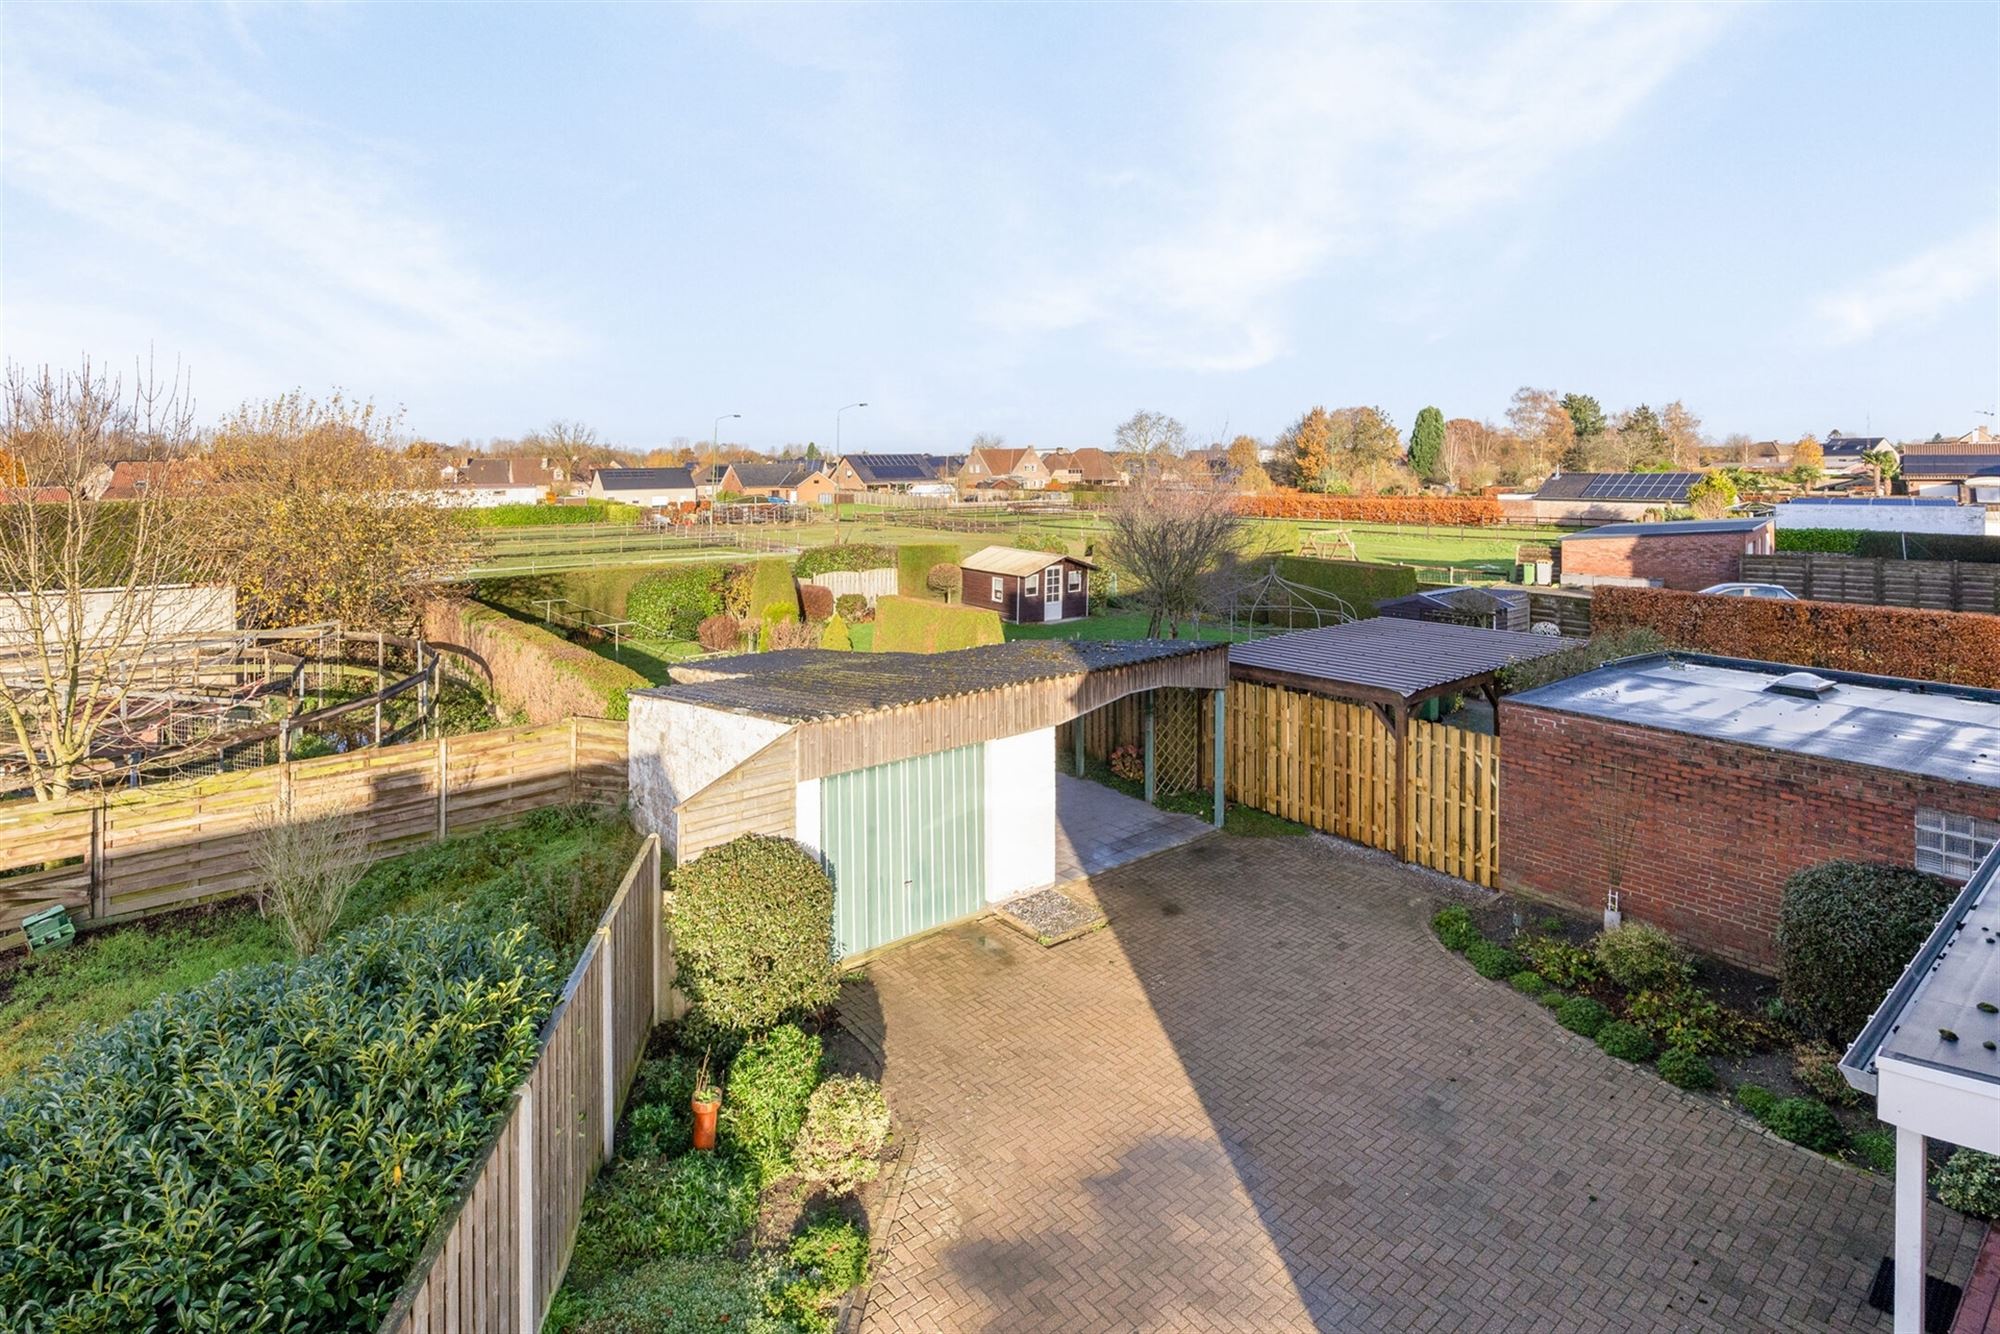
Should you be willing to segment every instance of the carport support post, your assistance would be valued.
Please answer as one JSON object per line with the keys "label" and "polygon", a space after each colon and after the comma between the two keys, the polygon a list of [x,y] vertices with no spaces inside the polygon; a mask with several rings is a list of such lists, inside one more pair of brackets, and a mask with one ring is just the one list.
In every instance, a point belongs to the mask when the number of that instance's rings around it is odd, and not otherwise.
{"label": "carport support post", "polygon": [[1149,804],[1155,802],[1157,793],[1155,738],[1155,691],[1147,690],[1142,697],[1142,739],[1144,774],[1144,799]]}
{"label": "carport support post", "polygon": [[1213,712],[1212,780],[1213,790],[1213,823],[1216,828],[1222,828],[1225,822],[1224,795],[1226,763],[1226,689],[1212,690]]}
{"label": "carport support post", "polygon": [[1074,775],[1080,778],[1084,776],[1086,768],[1084,727],[1084,715],[1078,715],[1070,724],[1072,733],[1073,767]]}
{"label": "carport support post", "polygon": [[1927,1156],[1924,1134],[1904,1126],[1896,1127],[1895,1217],[1893,1324],[1895,1334],[1921,1334],[1924,1327]]}

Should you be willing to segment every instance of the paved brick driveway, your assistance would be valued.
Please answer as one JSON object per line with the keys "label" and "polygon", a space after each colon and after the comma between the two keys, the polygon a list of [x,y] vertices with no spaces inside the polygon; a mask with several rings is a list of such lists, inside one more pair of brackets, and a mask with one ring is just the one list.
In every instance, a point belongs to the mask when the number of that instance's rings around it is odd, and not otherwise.
{"label": "paved brick driveway", "polygon": [[[1434,946],[1424,925],[1430,882],[1418,873],[1321,840],[1213,837],[1097,879],[1112,929],[1049,951],[987,923],[935,935],[875,961],[851,1021],[879,1032],[890,1101],[918,1138],[886,1227],[886,1250],[861,1320],[867,1331],[1888,1329],[1864,1303],[1867,1281],[1889,1242],[1892,1206],[1886,1182],[1818,1159],[1607,1057]],[[1941,1209],[1936,1268],[1962,1281],[1978,1237]]]}

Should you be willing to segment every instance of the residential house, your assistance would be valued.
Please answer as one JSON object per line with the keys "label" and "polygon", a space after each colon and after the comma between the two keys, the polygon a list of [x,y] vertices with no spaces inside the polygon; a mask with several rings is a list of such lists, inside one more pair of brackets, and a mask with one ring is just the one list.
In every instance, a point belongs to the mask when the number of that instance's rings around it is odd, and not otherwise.
{"label": "residential house", "polygon": [[1741,558],[1746,555],[1767,555],[1775,552],[1775,522],[1771,516],[1748,518],[1610,524],[1567,534],[1561,541],[1561,583],[1566,586],[1635,585],[1694,591],[1741,578]]}
{"label": "residential house", "polygon": [[609,500],[652,508],[695,503],[699,498],[692,468],[684,467],[653,467],[649,468],[600,468],[594,473],[589,494],[592,499]]}
{"label": "residential house", "polygon": [[1034,448],[979,447],[972,450],[958,476],[960,489],[987,487],[1003,479],[1014,483],[1022,490],[1039,490],[1047,487],[1051,474]]}
{"label": "residential house", "polygon": [[1128,475],[1111,453],[1100,448],[1086,447],[1070,452],[1070,470],[1078,475],[1077,484],[1090,488],[1121,487],[1129,481]]}
{"label": "residential house", "polygon": [[1051,484],[1059,483],[1065,486],[1075,486],[1081,482],[1081,470],[1075,466],[1074,457],[1070,451],[1056,450],[1041,454],[1042,465],[1047,470]]}
{"label": "residential house", "polygon": [[1686,506],[1689,490],[1705,476],[1697,472],[1627,473],[1577,472],[1553,475],[1529,498],[1528,513],[1519,516],[1543,522],[1640,521],[1659,510]]}
{"label": "residential house", "polygon": [[1901,452],[1901,474],[1911,495],[1948,498],[1975,504],[2000,504],[2000,439],[1962,439],[1951,441],[1935,441],[1905,446]]}
{"label": "residential house", "polygon": [[458,507],[485,508],[506,504],[533,504],[543,500],[567,482],[565,471],[547,458],[497,458],[467,454],[459,463],[444,465],[439,471],[441,485],[436,493],[441,503]]}
{"label": "residential house", "polygon": [[96,469],[86,481],[85,494],[87,498],[109,501],[128,501],[138,499],[177,481],[192,482],[191,470],[185,461],[137,460],[116,461],[109,470]]}
{"label": "residential house", "polygon": [[1074,619],[1088,615],[1089,573],[1096,568],[1090,561],[1062,554],[1000,546],[989,546],[961,560],[961,596],[966,605],[989,607],[1006,622],[1036,624]]}
{"label": "residential house", "polygon": [[965,461],[963,457],[905,453],[901,454],[849,454],[840,459],[830,475],[839,492],[908,492],[913,488],[953,482]]}
{"label": "residential house", "polygon": [[741,462],[728,465],[724,470],[719,485],[719,494],[792,504],[818,505],[831,503],[835,488],[832,480],[814,464],[795,460],[782,460],[774,463]]}

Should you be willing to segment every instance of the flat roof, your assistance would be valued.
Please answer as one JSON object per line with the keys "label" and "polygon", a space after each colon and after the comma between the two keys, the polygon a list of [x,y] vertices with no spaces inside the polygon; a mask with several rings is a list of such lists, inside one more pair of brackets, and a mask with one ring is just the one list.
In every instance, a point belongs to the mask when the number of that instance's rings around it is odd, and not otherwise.
{"label": "flat roof", "polygon": [[1834,684],[1818,698],[1769,691],[1776,678],[1804,670],[1793,666],[1694,654],[1660,653],[1625,659],[1512,697],[1514,703],[1781,751],[2000,789],[2000,692],[1813,668],[1811,674]]}
{"label": "flat roof", "polygon": [[786,650],[736,655],[673,667],[674,684],[632,692],[785,722],[802,723],[849,717],[1024,684],[1208,653],[1221,655],[1222,645],[1193,640],[1045,641],[1024,640],[935,654],[903,653],[863,653],[817,649]]}
{"label": "flat roof", "polygon": [[1512,663],[1542,657],[1575,646],[1579,641],[1550,635],[1489,629],[1439,622],[1382,617],[1287,633],[1229,648],[1231,669],[1247,669],[1247,674],[1264,672],[1398,696],[1407,701],[1428,692],[1489,676]]}
{"label": "flat roof", "polygon": [[2000,848],[1982,862],[1840,1062],[1853,1084],[1874,1091],[1877,1058],[1899,1059],[2000,1087],[2000,1013],[1989,1007],[2000,1007]]}
{"label": "flat roof", "polygon": [[1801,497],[1784,501],[1784,505],[1823,506],[1910,507],[1917,506],[1937,506],[1958,507],[1958,501],[1948,497],[1830,497]]}
{"label": "flat roof", "polygon": [[1747,518],[1673,521],[1650,523],[1616,523],[1566,534],[1560,539],[1564,542],[1591,538],[1624,537],[1682,536],[1754,531],[1773,523],[1769,516]]}

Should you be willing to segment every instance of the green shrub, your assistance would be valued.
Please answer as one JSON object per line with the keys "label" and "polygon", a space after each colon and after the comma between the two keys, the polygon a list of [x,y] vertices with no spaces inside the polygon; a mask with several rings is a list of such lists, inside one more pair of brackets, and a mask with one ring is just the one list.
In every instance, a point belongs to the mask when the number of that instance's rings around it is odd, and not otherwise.
{"label": "green shrub", "polygon": [[896,565],[898,573],[898,592],[901,596],[922,598],[931,594],[927,581],[930,570],[940,564],[958,565],[961,558],[961,547],[954,543],[904,544],[896,548]]}
{"label": "green shrub", "polygon": [[846,1194],[878,1175],[880,1157],[890,1131],[890,1113],[878,1083],[855,1075],[831,1078],[812,1092],[804,1120],[793,1146],[794,1165],[809,1187],[835,1194]]}
{"label": "green shrub", "polygon": [[469,648],[481,655],[492,672],[495,700],[507,713],[523,715],[525,722],[542,724],[580,715],[624,719],[627,715],[629,690],[646,687],[646,679],[631,669],[508,614],[458,598],[438,598],[424,605],[424,631],[428,638]]}
{"label": "green shrub", "polygon": [[1835,1106],[1851,1106],[1858,1103],[1860,1095],[1845,1079],[1838,1067],[1842,1052],[1822,1040],[1809,1040],[1794,1047],[1792,1073],[1799,1083],[1814,1095]]}
{"label": "green shrub", "polygon": [[1558,1022],[1565,1028],[1582,1036],[1594,1039],[1602,1028],[1611,1021],[1610,1011],[1598,1001],[1585,996],[1572,996],[1565,1000],[1557,1011]]}
{"label": "green shrub", "polygon": [[746,567],[747,577],[743,585],[741,615],[748,617],[756,609],[766,607],[775,602],[794,601],[797,596],[797,586],[789,563],[781,559],[760,560]]}
{"label": "green shrub", "polygon": [[698,1060],[677,1050],[664,1058],[644,1061],[636,1075],[627,1110],[622,1155],[629,1157],[677,1156],[690,1150],[692,1126],[690,1104],[696,1081]]}
{"label": "green shrub", "polygon": [[627,596],[626,614],[628,618],[670,638],[695,641],[702,621],[724,611],[724,586],[730,567],[717,564],[686,564],[661,567],[631,588]]}
{"label": "green shrub", "polygon": [[1932,1184],[1944,1204],[1963,1213],[1987,1220],[2000,1220],[2000,1156],[1959,1147],[1933,1177]]}
{"label": "green shrub", "polygon": [[832,934],[833,888],[813,855],[790,839],[751,834],[711,849],[673,872],[672,921],[680,984],[693,1006],[686,1022],[694,1037],[742,1038],[765,1030],[784,1019],[820,1010],[831,1003],[837,991]]}
{"label": "green shrub", "polygon": [[689,1153],[677,1158],[624,1161],[605,1173],[587,1198],[578,1244],[578,1263],[588,1271],[608,1270],[662,1253],[709,1256],[727,1251],[749,1227],[755,1215],[757,1188],[752,1165],[722,1153]]}
{"label": "green shrub", "polygon": [[1757,1118],[1780,1137],[1822,1153],[1837,1153],[1846,1143],[1845,1133],[1832,1110],[1816,1099],[1789,1096],[1776,1102]]}
{"label": "green shrub", "polygon": [[1557,1010],[1571,998],[1567,994],[1557,988],[1551,988],[1541,993],[1537,999],[1542,1005],[1552,1010]]}
{"label": "green shrub", "polygon": [[1601,933],[1593,940],[1592,951],[1597,965],[1607,979],[1624,991],[1665,990],[1680,986],[1691,974],[1690,961],[1685,950],[1662,929],[1648,924],[1631,922]]}
{"label": "green shrub", "polygon": [[760,1182],[766,1184],[788,1174],[792,1164],[792,1145],[805,1119],[808,1103],[821,1076],[822,1046],[819,1037],[807,1035],[793,1025],[784,1024],[742,1046],[730,1064],[720,1119],[721,1142],[756,1165]]}
{"label": "green shrub", "polygon": [[856,593],[838,594],[835,605],[836,615],[851,625],[872,621],[874,613],[871,605],[863,594]]}
{"label": "green shrub", "polygon": [[1533,970],[1524,970],[1514,974],[1508,978],[1509,984],[1516,990],[1530,996],[1539,996],[1549,989],[1549,983]]}
{"label": "green shrub", "polygon": [[1684,1048],[1706,1055],[1734,1054],[1748,1049],[1748,1022],[1716,1001],[1708,992],[1692,985],[1682,985],[1663,990],[1642,990],[1627,1003],[1625,1018],[1645,1031],[1662,1046]]}
{"label": "green shrub", "polygon": [[1442,943],[1450,950],[1461,953],[1482,938],[1468,909],[1461,905],[1453,904],[1436,911],[1431,920],[1432,929]]}
{"label": "green shrub", "polygon": [[1589,950],[1563,940],[1543,935],[1523,935],[1515,941],[1514,947],[1534,970],[1555,986],[1574,989],[1590,985],[1598,979],[1599,971]]}
{"label": "green shrub", "polygon": [[1522,970],[1521,959],[1511,951],[1495,943],[1481,939],[1466,948],[1465,955],[1468,961],[1481,976],[1491,979],[1502,979]]}
{"label": "green shrub", "polygon": [[1670,1047],[1659,1057],[1657,1068],[1662,1078],[1676,1087],[1686,1090],[1712,1090],[1718,1082],[1714,1069],[1702,1054],[1684,1047]]}
{"label": "green shrub", "polygon": [[783,1278],[774,1287],[765,1309],[807,1334],[830,1334],[834,1327],[833,1314],[842,1295],[866,1282],[868,1277],[868,1245],[866,1235],[850,1220],[832,1216],[810,1224],[792,1242],[786,1252]]}
{"label": "green shrub", "polygon": [[853,646],[851,633],[845,619],[837,615],[828,621],[821,633],[819,646],[825,649],[839,651],[851,651]]}
{"label": "green shrub", "polygon": [[[638,512],[636,506],[614,505],[604,501],[586,501],[581,503],[546,504],[536,503],[513,503],[463,510],[463,515],[468,525],[478,528],[497,528],[561,526],[634,521]],[[626,512],[613,514],[613,509]]]}
{"label": "green shrub", "polygon": [[1775,550],[1782,552],[1804,552],[1838,554],[1853,554],[1861,534],[1859,530],[1808,528],[1779,528],[1776,533]]}
{"label": "green shrub", "polygon": [[1634,1062],[1643,1062],[1651,1059],[1656,1049],[1653,1041],[1644,1030],[1632,1024],[1621,1021],[1613,1021],[1603,1025],[1594,1037],[1600,1049],[1619,1059]]}
{"label": "green shrub", "polygon": [[456,1205],[458,1189],[537,1054],[537,1031],[561,988],[561,970],[523,928],[499,932],[456,915],[417,915],[361,927],[306,961],[235,969],[194,990],[165,997],[110,1028],[81,1035],[0,1102],[0,1325],[33,1331],[280,1327],[300,1320],[309,1293],[313,1328],[372,1329],[379,1324],[436,1224]]}
{"label": "green shrub", "polygon": [[874,647],[875,652],[935,653],[1003,642],[1004,635],[1000,616],[990,609],[900,597],[882,597],[876,603],[877,626]]}
{"label": "green shrub", "polygon": [[1761,1121],[1776,1105],[1779,1100],[1777,1095],[1759,1085],[1751,1084],[1743,1084],[1736,1091],[1737,1100],[1752,1116]]}
{"label": "green shrub", "polygon": [[1942,879],[1904,867],[1834,860],[1800,871],[1787,880],[1782,891],[1778,937],[1781,997],[1806,1028],[1844,1047],[1856,1035],[1951,901],[1954,889]]}
{"label": "green shrub", "polygon": [[891,547],[865,543],[842,543],[811,548],[801,552],[792,565],[791,574],[798,579],[809,579],[817,575],[832,572],[898,568],[898,555]]}
{"label": "green shrub", "polygon": [[732,1334],[793,1334],[794,1326],[784,1324],[766,1313],[774,1283],[764,1264],[742,1264],[729,1257],[645,1256],[600,1271],[583,1265],[586,1242],[580,1240],[577,1258],[542,1327],[549,1334]]}
{"label": "green shrub", "polygon": [[1850,1144],[1850,1152],[1855,1159],[1878,1172],[1893,1175],[1895,1168],[1895,1154],[1896,1140],[1893,1132],[1878,1129],[1859,1132],[1852,1137]]}

